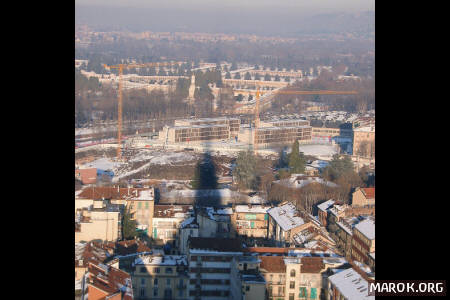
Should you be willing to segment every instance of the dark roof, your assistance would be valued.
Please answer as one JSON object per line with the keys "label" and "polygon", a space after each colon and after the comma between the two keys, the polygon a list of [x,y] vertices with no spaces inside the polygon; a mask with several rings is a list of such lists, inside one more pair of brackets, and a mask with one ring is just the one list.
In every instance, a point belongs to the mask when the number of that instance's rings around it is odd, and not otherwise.
{"label": "dark roof", "polygon": [[281,256],[260,256],[258,257],[261,261],[260,268],[265,270],[269,273],[285,273],[286,271],[286,266],[284,262],[284,258]]}
{"label": "dark roof", "polygon": [[148,247],[142,242],[134,240],[129,240],[125,241],[117,242],[116,247],[116,253],[114,254],[123,255],[121,256],[128,255],[138,253],[147,252],[151,252],[151,249]]}
{"label": "dark roof", "polygon": [[302,257],[301,260],[301,267],[300,272],[303,273],[320,273],[320,272],[325,266],[321,257]]}
{"label": "dark roof", "polygon": [[242,252],[242,243],[240,239],[234,238],[213,238],[193,237],[189,237],[189,249],[197,249],[217,251],[224,252]]}

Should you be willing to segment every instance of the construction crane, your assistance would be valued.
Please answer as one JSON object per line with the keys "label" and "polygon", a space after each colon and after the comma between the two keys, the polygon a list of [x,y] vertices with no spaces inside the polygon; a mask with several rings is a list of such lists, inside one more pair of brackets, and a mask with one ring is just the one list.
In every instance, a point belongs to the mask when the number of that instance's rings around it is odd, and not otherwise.
{"label": "construction crane", "polygon": [[117,69],[119,74],[118,95],[118,122],[117,126],[118,130],[118,136],[117,141],[118,145],[117,150],[117,159],[118,161],[122,159],[121,145],[122,133],[122,103],[123,75],[123,70],[126,69],[142,68],[151,67],[169,66],[174,65],[179,65],[183,62],[151,62],[153,63],[134,64],[136,63],[128,64],[120,64],[108,66],[104,64],[105,69]]}
{"label": "construction crane", "polygon": [[[309,91],[287,90],[281,90],[273,92],[275,94],[294,95],[355,95],[359,93],[356,91],[333,91],[329,90]],[[253,147],[255,155],[257,154],[257,130],[259,126],[260,120],[259,115],[260,95],[259,86],[257,86],[255,104],[255,111],[254,109],[255,116],[254,139]]]}

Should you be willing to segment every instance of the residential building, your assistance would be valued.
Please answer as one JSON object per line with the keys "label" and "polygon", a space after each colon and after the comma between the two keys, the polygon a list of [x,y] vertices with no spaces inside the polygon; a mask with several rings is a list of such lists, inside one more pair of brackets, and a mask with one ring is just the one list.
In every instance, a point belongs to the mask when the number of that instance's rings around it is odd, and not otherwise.
{"label": "residential building", "polygon": [[102,262],[108,257],[112,255],[114,251],[114,243],[109,243],[103,244],[95,242],[90,242],[88,243],[75,243],[75,280],[81,280],[85,273],[88,269],[89,262],[92,261],[98,262]]}
{"label": "residential building", "polygon": [[268,210],[269,218],[269,227],[268,238],[276,242],[277,246],[288,247],[302,241],[298,241],[298,234],[309,227],[318,227],[315,223],[311,221],[309,217],[305,213],[298,211],[293,203],[290,202],[286,203],[282,203],[279,207],[274,207]]}
{"label": "residential building", "polygon": [[230,294],[230,299],[237,300],[257,300],[264,299],[266,288],[266,282],[264,278],[260,273],[260,266],[261,260],[253,256],[237,256],[233,258],[231,265]]}
{"label": "residential building", "polygon": [[83,277],[82,286],[82,295],[81,299],[98,300],[108,299],[115,300],[133,300],[133,288],[130,274],[114,267],[97,262],[89,262],[88,271]]}
{"label": "residential building", "polygon": [[138,228],[151,232],[152,228],[152,224],[154,201],[154,188],[135,188],[127,187],[129,188],[111,187],[99,187],[94,186],[83,189],[75,198],[75,211],[79,208],[86,208],[93,204],[95,200],[105,200],[109,203],[114,204],[119,204],[127,207],[130,211],[132,218],[137,221]]}
{"label": "residential building", "polygon": [[89,208],[79,209],[76,211],[75,228],[75,242],[79,242],[83,241],[87,242],[92,240],[115,241],[121,237],[121,222],[122,210],[118,204],[109,204],[104,201],[96,200]]}
{"label": "residential building", "polygon": [[284,260],[286,267],[286,275],[285,286],[286,300],[292,300],[300,298],[313,299],[320,299],[322,284],[322,272],[326,270],[322,257],[286,257]]}
{"label": "residential building", "polygon": [[204,300],[228,300],[230,296],[230,290],[231,270],[233,257],[243,255],[242,248],[242,242],[238,239],[214,238],[191,237],[188,242],[189,279],[188,292],[189,299]]}
{"label": "residential building", "polygon": [[375,253],[375,222],[374,218],[368,218],[355,225],[353,232],[352,247],[352,259],[363,263],[369,265],[369,261],[370,253]]}
{"label": "residential building", "polygon": [[168,245],[175,250],[179,247],[178,243],[179,237],[179,232],[180,224],[187,219],[193,216],[193,205],[155,205],[154,208],[153,222],[152,226],[153,230],[151,235],[154,239],[158,239],[163,241],[161,242]]}
{"label": "residential building", "polygon": [[197,222],[196,221],[196,217],[192,216],[180,223],[178,249],[180,254],[185,255],[189,254],[188,253],[188,241],[189,237],[199,237],[199,226]]}
{"label": "residential building", "polygon": [[328,209],[332,207],[334,205],[335,201],[331,199],[317,205],[318,211],[318,215],[319,221],[321,225],[322,226],[326,228],[327,226],[328,213]]}
{"label": "residential building", "polygon": [[234,212],[231,219],[231,224],[232,228],[235,228],[237,234],[243,236],[253,237],[258,238],[267,238],[269,220],[269,216],[267,212],[270,208],[270,206],[247,204],[249,205],[236,205],[233,210]]}
{"label": "residential building", "polygon": [[337,299],[360,300],[375,300],[375,296],[368,296],[368,278],[351,268],[344,270],[342,270],[335,274],[328,277],[328,282],[326,292],[326,299]]}
{"label": "residential building", "polygon": [[357,155],[362,157],[374,159],[375,155],[375,126],[366,126],[364,127],[359,127],[353,130],[353,155]]}
{"label": "residential building", "polygon": [[283,256],[260,256],[258,257],[261,261],[260,268],[262,276],[265,278],[266,284],[266,295],[264,299],[271,300],[285,300],[286,274],[286,266],[284,262]]}
{"label": "residential building", "polygon": [[216,237],[227,238],[234,237],[234,232],[231,227],[231,217],[233,214],[232,208],[221,208],[215,209],[212,207],[201,207],[197,212],[197,222],[199,226],[199,237]]}
{"label": "residential building", "polygon": [[375,206],[375,189],[374,187],[370,188],[363,188],[357,187],[353,193],[352,194],[352,207],[368,207]]}
{"label": "residential building", "polygon": [[135,299],[143,300],[150,299],[154,300],[171,299],[187,299],[187,286],[188,280],[187,265],[187,257],[183,255],[143,255],[136,258],[133,264],[133,269],[132,274]]}

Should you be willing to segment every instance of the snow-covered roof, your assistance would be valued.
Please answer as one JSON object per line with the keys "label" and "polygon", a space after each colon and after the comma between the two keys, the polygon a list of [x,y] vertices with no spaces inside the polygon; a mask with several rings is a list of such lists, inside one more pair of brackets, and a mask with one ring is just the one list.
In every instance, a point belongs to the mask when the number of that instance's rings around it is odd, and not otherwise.
{"label": "snow-covered roof", "polygon": [[250,207],[247,205],[236,205],[235,208],[236,212],[241,213],[267,213],[267,211],[271,208],[269,207],[264,207],[260,205],[253,205]]}
{"label": "snow-covered roof", "polygon": [[185,228],[187,226],[192,224],[195,219],[195,217],[189,217],[189,218],[180,223],[180,228]]}
{"label": "snow-covered roof", "polygon": [[185,189],[183,190],[173,190],[167,193],[164,193],[164,197],[171,198],[181,197],[185,198],[208,197],[218,197],[227,198],[239,196],[243,195],[237,192],[233,191],[229,189],[216,189],[194,190],[189,190]]}
{"label": "snow-covered roof", "polygon": [[331,187],[337,187],[337,184],[334,183],[330,181],[327,181],[321,178],[317,177],[308,177],[304,179],[297,179],[294,175],[289,178],[276,181],[274,181],[285,186],[287,186],[293,188],[301,188],[312,183],[317,183]]}
{"label": "snow-covered roof", "polygon": [[290,202],[281,206],[272,208],[267,211],[269,214],[284,231],[287,231],[293,228],[303,225],[306,222],[300,217],[295,215],[297,211],[295,205]]}
{"label": "snow-covered roof", "polygon": [[335,203],[335,201],[331,199],[329,200],[328,200],[322,203],[317,206],[319,210],[325,211],[331,206]]}
{"label": "snow-covered roof", "polygon": [[334,285],[345,298],[350,300],[375,299],[375,296],[368,296],[368,282],[358,273],[354,269],[350,268],[333,275],[328,278],[330,282]]}
{"label": "snow-covered roof", "polygon": [[366,237],[370,240],[376,239],[375,238],[375,223],[372,218],[368,218],[355,225],[355,228],[360,232]]}
{"label": "snow-covered roof", "polygon": [[373,126],[363,126],[365,127],[360,127],[353,130],[353,131],[362,132],[375,132],[375,127]]}
{"label": "snow-covered roof", "polygon": [[142,256],[135,259],[134,264],[135,265],[151,265],[168,266],[187,265],[187,257],[184,255],[173,255],[155,256],[150,255],[146,256]]}

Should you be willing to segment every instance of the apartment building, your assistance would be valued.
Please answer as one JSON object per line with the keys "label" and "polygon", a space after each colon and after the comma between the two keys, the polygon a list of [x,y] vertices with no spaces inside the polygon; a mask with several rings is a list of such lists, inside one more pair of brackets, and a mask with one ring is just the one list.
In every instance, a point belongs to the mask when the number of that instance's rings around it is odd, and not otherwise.
{"label": "apartment building", "polygon": [[357,187],[353,193],[352,194],[352,204],[351,202],[352,207],[368,207],[375,206],[375,188],[363,188]]}
{"label": "apartment building", "polygon": [[91,261],[88,266],[88,272],[83,276],[82,285],[82,295],[81,299],[98,300],[108,299],[115,300],[133,300],[134,298],[132,282],[130,274],[114,267],[97,262]]}
{"label": "apartment building", "polygon": [[189,279],[188,292],[189,299],[204,300],[228,300],[230,296],[230,288],[231,272],[233,257],[243,255],[241,242],[237,239],[211,238],[191,237],[188,242]]}
{"label": "apartment building", "polygon": [[366,126],[364,127],[359,127],[353,130],[353,155],[357,155],[362,157],[374,159],[375,155],[375,126]]}
{"label": "apartment building", "polygon": [[233,210],[234,212],[231,219],[231,224],[232,228],[235,228],[237,234],[243,236],[253,237],[258,238],[267,238],[268,232],[269,216],[267,212],[270,208],[270,206],[247,204],[249,205],[236,205]]}
{"label": "apartment building", "polygon": [[330,299],[363,300],[375,300],[375,296],[368,296],[368,278],[356,271],[352,268],[349,268],[328,277],[327,284],[326,295],[326,299]]}
{"label": "apartment building", "polygon": [[153,299],[151,300],[174,299],[187,299],[187,288],[188,278],[187,257],[183,255],[147,255],[136,258],[133,264],[133,270],[132,274],[135,299],[142,300]]}
{"label": "apartment building", "polygon": [[212,207],[203,207],[198,209],[196,217],[199,228],[199,237],[213,237],[230,238],[235,236],[231,223],[233,212],[232,208],[221,208],[215,209]]}
{"label": "apartment building", "polygon": [[261,260],[260,269],[262,275],[265,279],[266,283],[266,294],[264,299],[271,300],[285,300],[286,280],[286,266],[284,262],[283,256],[259,256],[258,258]]}
{"label": "apartment building", "polygon": [[187,219],[193,216],[194,213],[192,205],[154,205],[154,212],[152,222],[153,222],[152,227],[152,235],[153,239],[160,239],[165,244],[170,244],[175,251],[178,247],[179,235],[180,224]]}
{"label": "apartment building", "polygon": [[275,241],[278,247],[288,247],[302,241],[297,240],[300,238],[299,233],[311,227],[317,227],[317,225],[309,220],[309,218],[302,213],[298,211],[293,203],[289,202],[280,205],[280,206],[271,208],[268,210],[269,218],[269,225],[268,238],[269,238]]}
{"label": "apartment building", "polygon": [[127,187],[129,188],[111,187],[99,187],[94,186],[83,189],[75,198],[75,211],[80,208],[86,208],[92,205],[97,200],[103,200],[108,203],[126,206],[130,211],[132,219],[136,220],[138,228],[151,232],[152,228],[152,224],[154,201],[154,188],[135,188]]}
{"label": "apartment building", "polygon": [[[355,225],[353,232],[352,247],[351,253],[352,259],[363,263],[369,266],[370,262],[370,254],[375,252],[375,222],[374,218],[368,218]],[[373,256],[374,259],[374,253]]]}
{"label": "apartment building", "polygon": [[76,210],[75,219],[75,242],[77,243],[83,241],[87,242],[92,240],[115,241],[121,237],[121,223],[122,209],[116,204],[110,204],[100,200],[95,200],[90,207]]}
{"label": "apartment building", "polygon": [[285,282],[286,300],[292,300],[300,298],[313,299],[320,299],[322,284],[322,272],[325,271],[325,265],[321,257],[285,257],[284,260],[286,267],[286,278]]}
{"label": "apartment building", "polygon": [[233,258],[231,265],[230,294],[230,299],[237,300],[257,300],[264,299],[266,288],[266,282],[264,278],[260,273],[260,266],[261,260],[253,256],[237,256]]}
{"label": "apartment building", "polygon": [[319,221],[321,225],[322,226],[326,228],[328,224],[327,222],[328,218],[328,209],[332,207],[334,205],[335,201],[331,199],[317,205],[318,211],[318,215]]}

